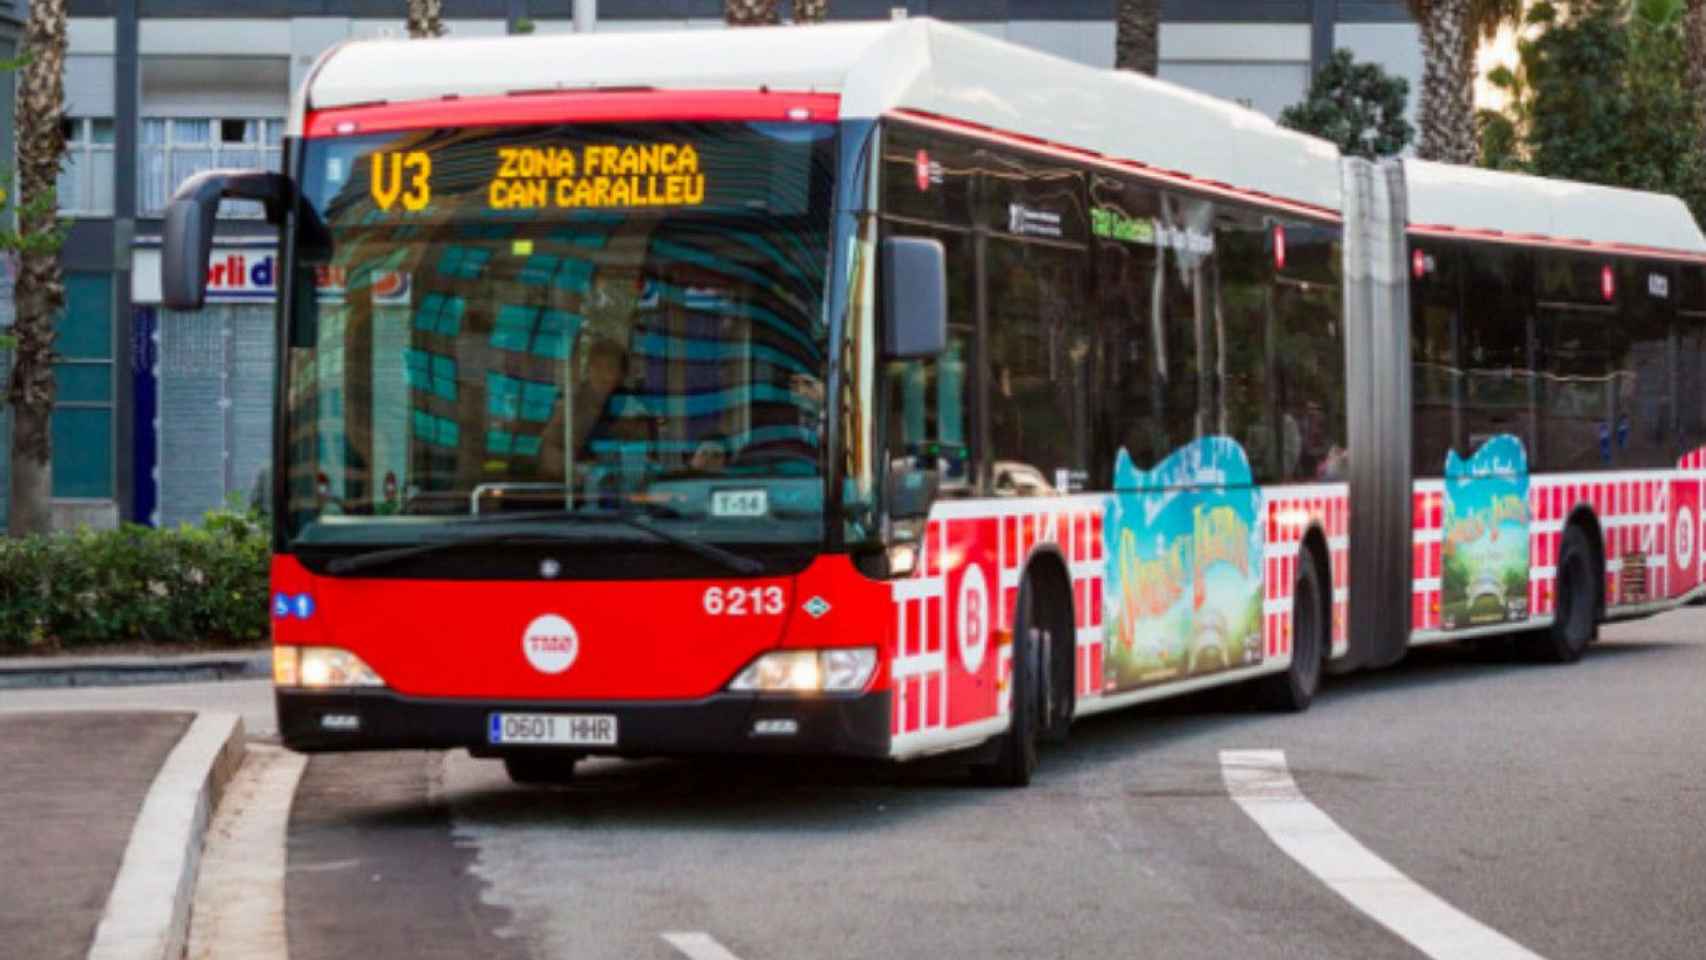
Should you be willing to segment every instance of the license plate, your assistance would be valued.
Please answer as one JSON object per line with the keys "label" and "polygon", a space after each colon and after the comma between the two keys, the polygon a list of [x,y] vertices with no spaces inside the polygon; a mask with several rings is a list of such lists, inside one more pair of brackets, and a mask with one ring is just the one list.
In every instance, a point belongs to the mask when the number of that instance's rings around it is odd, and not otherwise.
{"label": "license plate", "polygon": [[566,746],[614,746],[617,742],[617,719],[614,715],[493,713],[488,718],[488,742],[494,744],[559,745]]}

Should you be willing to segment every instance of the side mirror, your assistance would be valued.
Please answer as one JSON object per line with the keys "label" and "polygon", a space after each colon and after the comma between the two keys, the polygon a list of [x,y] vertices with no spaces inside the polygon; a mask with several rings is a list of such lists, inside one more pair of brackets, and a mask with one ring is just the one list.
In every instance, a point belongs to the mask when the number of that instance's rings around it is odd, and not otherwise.
{"label": "side mirror", "polygon": [[883,321],[883,350],[885,358],[897,360],[934,358],[945,352],[947,339],[947,309],[944,247],[938,240],[915,237],[894,237],[883,241],[881,251]]}
{"label": "side mirror", "polygon": [[198,310],[205,304],[208,261],[211,253],[219,204],[223,198],[255,200],[264,203],[268,222],[281,226],[293,209],[299,219],[298,247],[316,256],[330,249],[330,235],[319,215],[302,201],[292,182],[282,174],[255,170],[211,170],[192,176],[177,189],[166,210],[163,224],[162,271],[162,299],[165,306],[175,310]]}

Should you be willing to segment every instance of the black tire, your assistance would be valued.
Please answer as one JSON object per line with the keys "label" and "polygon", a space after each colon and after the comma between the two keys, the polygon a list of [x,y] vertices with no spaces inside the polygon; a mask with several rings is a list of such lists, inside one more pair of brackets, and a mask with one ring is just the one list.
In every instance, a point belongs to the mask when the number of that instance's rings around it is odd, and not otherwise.
{"label": "black tire", "polygon": [[1037,765],[1037,747],[1039,720],[1039,645],[1032,636],[1032,624],[1036,623],[1033,588],[1028,578],[1021,585],[1017,606],[1012,652],[1013,671],[1009,730],[995,740],[992,760],[972,764],[971,773],[975,781],[985,786],[1022,787],[1029,785]]}
{"label": "black tire", "polygon": [[506,772],[512,782],[519,785],[537,786],[567,784],[573,782],[576,763],[580,759],[576,754],[540,753],[510,754],[502,757]]}
{"label": "black tire", "polygon": [[1562,538],[1556,570],[1554,619],[1549,627],[1527,633],[1520,638],[1521,650],[1529,659],[1549,663],[1571,663],[1579,660],[1588,645],[1597,638],[1600,594],[1597,586],[1599,563],[1590,539],[1580,526],[1570,525]]}
{"label": "black tire", "polygon": [[1328,620],[1319,570],[1312,551],[1301,555],[1292,596],[1292,659],[1287,671],[1266,676],[1257,681],[1259,699],[1267,709],[1286,712],[1302,712],[1308,708],[1319,688],[1327,647],[1326,637]]}

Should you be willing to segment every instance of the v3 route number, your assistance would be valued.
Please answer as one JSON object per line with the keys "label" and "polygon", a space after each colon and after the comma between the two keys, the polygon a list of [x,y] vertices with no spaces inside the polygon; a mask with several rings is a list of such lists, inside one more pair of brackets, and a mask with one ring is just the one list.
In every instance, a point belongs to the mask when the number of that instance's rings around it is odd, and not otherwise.
{"label": "v3 route number", "polygon": [[731,586],[706,588],[702,598],[703,609],[710,616],[771,616],[783,614],[785,608],[785,594],[782,586],[752,587]]}

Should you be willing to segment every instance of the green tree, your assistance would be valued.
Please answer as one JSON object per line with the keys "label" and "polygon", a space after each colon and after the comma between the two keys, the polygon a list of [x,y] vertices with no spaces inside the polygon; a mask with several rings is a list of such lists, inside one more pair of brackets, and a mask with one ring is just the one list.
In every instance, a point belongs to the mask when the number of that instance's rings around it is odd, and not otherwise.
{"label": "green tree", "polygon": [[793,20],[798,25],[824,22],[827,17],[829,5],[829,0],[793,0]]}
{"label": "green tree", "polygon": [[1483,164],[1546,176],[1680,195],[1700,218],[1706,218],[1706,158],[1701,152],[1703,109],[1689,88],[1685,0],[1583,0],[1567,8],[1547,2],[1534,4],[1527,19],[1533,33],[1519,44],[1518,68],[1491,76],[1511,97],[1511,104],[1500,114],[1483,114],[1481,126]]}
{"label": "green tree", "polygon": [[1334,142],[1344,154],[1373,159],[1399,154],[1411,141],[1415,130],[1405,118],[1408,84],[1406,79],[1388,76],[1377,64],[1355,62],[1349,50],[1339,49],[1316,75],[1305,100],[1282,111],[1279,124]]}
{"label": "green tree", "polygon": [[[1706,0],[1686,0],[1683,26],[1687,59],[1687,82],[1692,100],[1697,104],[1706,104]],[[1700,153],[1706,153],[1706,121],[1699,124],[1698,142]]]}

